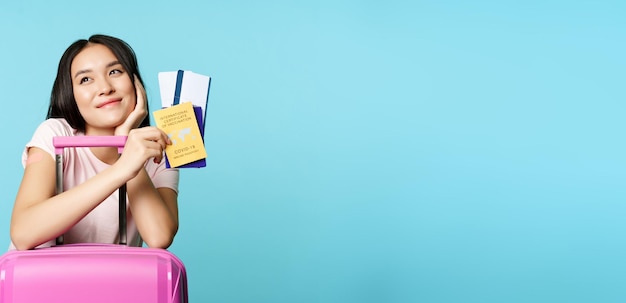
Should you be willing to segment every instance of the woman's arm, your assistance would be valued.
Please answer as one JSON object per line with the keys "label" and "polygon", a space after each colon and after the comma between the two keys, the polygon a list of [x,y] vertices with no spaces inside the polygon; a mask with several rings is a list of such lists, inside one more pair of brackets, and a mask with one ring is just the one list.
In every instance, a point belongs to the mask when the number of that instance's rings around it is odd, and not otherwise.
{"label": "woman's arm", "polygon": [[62,234],[73,226],[117,189],[126,182],[125,172],[117,167],[110,167],[83,183],[59,195],[55,195],[55,163],[48,153],[36,147],[31,147],[28,151],[26,164],[23,177],[16,198],[11,219],[10,233],[12,242],[19,250],[30,249],[57,237]]}
{"label": "woman's arm", "polygon": [[[159,129],[152,127],[138,128],[130,132],[122,155],[114,164],[83,183],[55,196],[55,162],[49,154],[40,148],[34,147],[29,148],[23,178],[17,194],[11,220],[11,240],[17,249],[30,249],[59,236],[72,227],[116,190],[125,183],[129,183],[130,192],[140,205],[150,202],[175,207],[175,199],[168,198],[164,199],[154,195],[154,189],[150,192],[144,167],[145,162],[152,158],[160,161],[164,147],[170,142],[166,135]],[[166,217],[165,212],[159,212],[157,207],[155,220],[160,220]],[[140,207],[136,212],[141,218],[145,207]],[[153,245],[165,245],[161,240],[157,240]],[[158,222],[171,227],[172,218],[169,223]],[[153,242],[151,233],[147,233],[151,242]],[[138,195],[136,189],[142,192]]]}
{"label": "woman's arm", "polygon": [[[149,247],[167,248],[171,244],[178,229],[177,193],[173,190],[168,188],[155,188],[143,166],[133,179],[128,181],[127,188],[130,208],[140,234],[142,238]],[[135,75],[134,79],[137,102],[135,108],[123,123],[114,130],[116,135],[138,134],[134,138],[141,138],[139,134],[145,134],[148,139],[147,130],[153,131],[158,129],[150,127],[137,128],[147,114],[147,102],[145,89]],[[124,160],[125,155],[132,155],[137,153],[131,150],[127,152],[125,151],[134,145],[130,135],[120,161]],[[159,141],[168,144],[172,144],[166,134],[159,130],[161,137]],[[166,146],[162,144],[159,154],[154,156],[156,162],[160,162],[162,158],[162,151]],[[133,146],[141,146],[137,144]]]}
{"label": "woman's arm", "polygon": [[130,209],[140,234],[142,238],[149,247],[166,248],[170,246],[178,229],[177,193],[173,190],[169,188],[155,188],[144,168],[135,178],[128,182],[127,187]]}

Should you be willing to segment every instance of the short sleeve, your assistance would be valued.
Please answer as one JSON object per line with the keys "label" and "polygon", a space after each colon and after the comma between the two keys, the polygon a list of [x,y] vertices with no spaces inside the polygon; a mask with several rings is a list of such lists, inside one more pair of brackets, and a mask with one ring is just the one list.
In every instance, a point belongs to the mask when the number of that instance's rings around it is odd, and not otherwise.
{"label": "short sleeve", "polygon": [[48,119],[39,125],[29,142],[27,143],[22,155],[22,164],[25,165],[27,158],[27,152],[30,147],[36,147],[48,152],[53,159],[55,156],[52,138],[56,136],[70,136],[75,134],[75,132],[64,119]]}
{"label": "short sleeve", "polygon": [[150,160],[149,160],[146,166],[146,169],[152,181],[155,188],[169,188],[173,190],[178,193],[179,177],[179,168],[166,168],[165,160],[161,161],[161,163],[157,164]]}

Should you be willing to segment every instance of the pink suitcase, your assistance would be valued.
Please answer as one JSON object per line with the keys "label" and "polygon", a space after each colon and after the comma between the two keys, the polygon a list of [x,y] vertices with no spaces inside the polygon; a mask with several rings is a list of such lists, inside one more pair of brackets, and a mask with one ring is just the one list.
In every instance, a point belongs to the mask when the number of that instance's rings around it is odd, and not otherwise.
{"label": "pink suitcase", "polygon": [[[120,189],[120,245],[110,244],[78,244],[62,245],[25,251],[10,251],[0,257],[0,303],[70,302],[110,303],[135,302],[186,303],[188,299],[186,269],[180,259],[167,250],[138,247],[130,247],[126,245],[126,199],[125,186]],[[54,142],[56,150],[57,180],[57,192],[62,191],[62,148],[72,147],[117,146],[121,150],[125,143],[125,137],[105,136],[107,137],[55,137]],[[56,242],[62,244],[62,236]]]}

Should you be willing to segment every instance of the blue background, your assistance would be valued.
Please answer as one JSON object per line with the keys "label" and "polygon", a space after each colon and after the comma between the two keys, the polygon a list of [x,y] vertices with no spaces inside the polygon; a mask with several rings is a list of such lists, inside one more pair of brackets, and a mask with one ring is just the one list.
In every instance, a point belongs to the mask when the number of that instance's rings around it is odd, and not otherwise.
{"label": "blue background", "polygon": [[45,115],[59,57],[70,43],[95,33],[111,34],[127,41],[135,48],[153,109],[159,106],[157,72],[185,69],[212,76],[206,131],[208,167],[181,171],[180,230],[171,249],[188,266],[190,302],[622,302],[626,300],[625,153],[624,133],[626,49],[626,1],[347,1],[161,1],[3,1],[0,5],[0,47],[3,144],[0,155],[3,160],[0,197],[0,243],[8,243],[9,216],[22,173],[20,157],[24,145]]}

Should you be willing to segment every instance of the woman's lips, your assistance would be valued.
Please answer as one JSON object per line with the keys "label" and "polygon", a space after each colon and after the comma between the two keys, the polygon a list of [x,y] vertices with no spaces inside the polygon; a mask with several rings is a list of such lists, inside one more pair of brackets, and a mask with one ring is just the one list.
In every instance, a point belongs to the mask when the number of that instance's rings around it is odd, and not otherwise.
{"label": "woman's lips", "polygon": [[98,108],[108,107],[113,106],[121,102],[121,99],[111,99],[113,100],[108,100],[105,102],[104,102],[99,105],[98,104]]}

